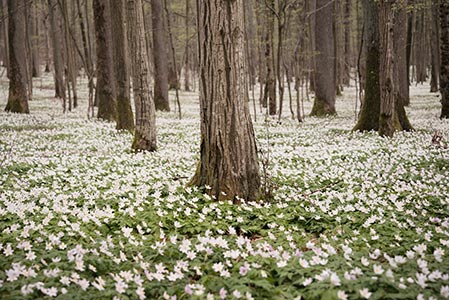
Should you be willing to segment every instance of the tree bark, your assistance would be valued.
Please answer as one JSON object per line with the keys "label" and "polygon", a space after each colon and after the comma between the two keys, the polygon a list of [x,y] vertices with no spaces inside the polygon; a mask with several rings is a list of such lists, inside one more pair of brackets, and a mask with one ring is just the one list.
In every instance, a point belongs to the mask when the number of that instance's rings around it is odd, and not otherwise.
{"label": "tree bark", "polygon": [[116,129],[132,131],[134,128],[134,121],[130,98],[130,71],[127,32],[126,28],[125,5],[125,0],[110,0],[111,8],[113,4],[114,9],[111,9],[111,27],[114,34],[112,35],[113,53],[113,62],[115,81],[117,108],[117,120]]}
{"label": "tree bark", "polygon": [[[430,45],[431,49],[431,73],[430,92],[438,92],[439,80],[440,59],[439,50],[440,46],[439,45],[439,28],[438,7],[438,3],[431,3],[431,16],[430,20],[431,26],[431,41]],[[439,1],[434,1],[437,2]]]}
{"label": "tree bark", "polygon": [[246,77],[247,69],[245,62],[243,7],[243,0],[228,1],[216,0],[198,0],[197,5],[199,15],[198,19],[200,70],[200,100],[201,122],[201,156],[196,173],[191,181],[191,185],[204,186],[210,186],[209,192],[216,200],[229,199],[239,202],[239,199],[254,200],[259,196],[260,179],[255,139],[248,106]]}
{"label": "tree bark", "polygon": [[394,76],[395,101],[397,117],[400,124],[396,124],[396,129],[400,129],[408,131],[413,130],[413,128],[409,121],[404,107],[409,101],[409,89],[406,66],[407,66],[406,56],[407,38],[407,0],[402,0],[394,11],[395,16],[394,21]]}
{"label": "tree bark", "polygon": [[381,52],[380,59],[380,73],[379,77],[381,102],[380,103],[379,134],[381,136],[393,137],[395,129],[395,102],[394,69],[394,63],[393,59],[394,51],[394,40],[393,31],[394,18],[391,0],[380,0],[379,5],[379,27]]}
{"label": "tree bark", "polygon": [[95,29],[97,61],[96,70],[97,80],[96,91],[98,99],[98,110],[97,117],[104,120],[113,121],[117,119],[116,100],[115,98],[113,72],[111,41],[110,23],[107,22],[110,18],[109,7],[109,0],[93,0],[94,21]]}
{"label": "tree bark", "polygon": [[132,75],[133,91],[135,106],[135,116],[136,122],[133,142],[131,147],[136,151],[152,151],[156,150],[156,130],[155,107],[153,99],[151,98],[149,65],[145,34],[142,4],[141,0],[127,0],[127,20],[129,25],[128,30],[128,36],[130,43],[130,47],[132,60]]}
{"label": "tree bark", "polygon": [[379,73],[380,46],[379,33],[378,6],[373,0],[362,0],[365,23],[365,30],[364,42],[366,54],[366,65],[365,69],[366,73],[365,78],[365,91],[363,103],[359,118],[354,130],[367,131],[373,130],[377,131],[379,128],[380,102]]}
{"label": "tree bark", "polygon": [[335,79],[335,69],[334,48],[333,17],[334,6],[331,0],[317,0],[316,3],[315,46],[316,55],[315,62],[315,98],[311,114],[311,116],[319,116],[332,115],[336,114],[335,103]]}
{"label": "tree bark", "polygon": [[352,64],[351,37],[351,15],[352,5],[351,0],[345,0],[344,7],[344,68],[344,72],[343,83],[348,86],[350,85],[350,78],[351,74],[350,73]]}
{"label": "tree bark", "polygon": [[164,16],[163,11],[162,0],[151,0],[151,14],[152,22],[153,44],[154,79],[154,99],[156,110],[166,111],[170,111],[170,107],[168,93],[168,79],[167,56],[165,34],[164,30],[163,21]]}
{"label": "tree bark", "polygon": [[5,110],[6,111],[18,113],[29,113],[28,100],[29,95],[28,92],[28,84],[26,60],[26,50],[22,43],[26,40],[25,6],[25,0],[8,0],[8,28],[9,50],[9,88],[8,101]]}
{"label": "tree bark", "polygon": [[442,109],[440,118],[449,118],[449,2],[445,1],[440,1],[440,25],[441,29],[440,34],[440,57],[441,61],[440,78],[440,86]]}
{"label": "tree bark", "polygon": [[62,39],[61,32],[58,25],[58,9],[57,0],[48,0],[49,15],[50,23],[51,37],[53,49],[54,78],[55,84],[55,97],[63,99],[65,104],[65,97],[64,72],[61,44]]}
{"label": "tree bark", "polygon": [[264,39],[265,47],[265,64],[266,72],[265,85],[263,95],[263,104],[265,108],[268,104],[268,111],[270,115],[276,115],[276,83],[273,48],[274,50],[273,34],[275,22],[274,15],[272,11],[268,8],[271,7],[274,9],[274,0],[272,0],[265,3],[266,7],[265,6],[266,30]]}

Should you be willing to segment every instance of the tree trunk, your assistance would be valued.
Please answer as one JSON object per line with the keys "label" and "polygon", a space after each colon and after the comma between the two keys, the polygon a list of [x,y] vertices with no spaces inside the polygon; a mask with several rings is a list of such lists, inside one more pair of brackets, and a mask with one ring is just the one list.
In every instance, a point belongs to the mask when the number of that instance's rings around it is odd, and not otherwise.
{"label": "tree trunk", "polygon": [[430,45],[431,49],[431,73],[430,92],[438,92],[439,80],[440,59],[439,50],[440,46],[439,45],[439,28],[438,7],[438,3],[431,3],[431,16],[430,20],[431,24],[431,41]]}
{"label": "tree trunk", "polygon": [[380,103],[379,134],[381,136],[393,137],[395,129],[395,98],[394,75],[394,64],[393,60],[394,50],[394,42],[393,31],[394,18],[391,0],[380,0],[379,5],[379,27],[381,52],[380,59],[380,73],[379,77],[381,102]]}
{"label": "tree trunk", "polygon": [[239,199],[254,200],[259,196],[260,179],[255,139],[248,106],[246,76],[248,68],[245,64],[243,6],[243,0],[228,1],[216,0],[198,0],[197,4],[198,12],[198,18],[200,70],[201,152],[201,157],[195,174],[191,181],[191,185],[204,186],[210,186],[209,192],[216,200],[229,199],[239,202]]}
{"label": "tree trunk", "polygon": [[134,121],[130,98],[130,80],[128,43],[126,26],[125,7],[125,0],[110,0],[111,7],[115,7],[111,11],[111,27],[114,34],[112,35],[113,51],[113,62],[115,81],[117,108],[117,120],[116,129],[132,131],[134,128]]}
{"label": "tree trunk", "polygon": [[109,7],[109,0],[93,0],[94,21],[95,29],[97,61],[96,76],[97,74],[97,87],[96,91],[98,99],[98,110],[97,117],[104,120],[113,121],[117,119],[116,103],[114,89],[112,58],[110,26],[108,22],[110,18]]}
{"label": "tree trunk", "polygon": [[[266,29],[264,41],[265,43],[265,61],[266,75],[263,100],[264,108],[268,103],[268,111],[270,115],[276,115],[276,80],[275,73],[273,48],[274,48],[273,38],[273,34],[275,21],[273,12],[267,7],[265,9],[266,25]],[[265,5],[274,8],[274,0],[266,1]]]}
{"label": "tree trunk", "polygon": [[393,28],[394,32],[394,82],[396,111],[399,123],[400,124],[396,124],[396,129],[400,129],[408,131],[414,130],[409,121],[404,107],[409,101],[409,89],[406,66],[407,66],[406,58],[407,36],[407,0],[403,0],[394,11],[395,15]]}
{"label": "tree trunk", "polygon": [[344,72],[343,83],[348,86],[350,85],[350,78],[351,74],[350,73],[352,64],[351,38],[351,11],[352,7],[351,4],[352,0],[345,0],[344,7],[344,68]]}
{"label": "tree trunk", "polygon": [[186,11],[185,22],[185,32],[186,36],[185,47],[185,56],[184,77],[184,87],[185,91],[189,91],[191,90],[190,85],[190,36],[189,28],[190,30],[190,0],[185,0],[185,6]]}
{"label": "tree trunk", "polygon": [[39,11],[37,6],[37,2],[31,4],[32,6],[32,15],[31,26],[32,32],[31,30],[32,40],[32,77],[39,77],[41,76],[40,61],[40,40],[39,19],[40,21]]}
{"label": "tree trunk", "polygon": [[442,109],[440,118],[449,118],[449,2],[445,1],[440,1],[440,24],[441,28],[440,35],[440,57],[441,61],[440,80],[440,86]]}
{"label": "tree trunk", "polygon": [[168,93],[168,79],[167,56],[165,34],[164,30],[163,21],[164,16],[163,11],[162,0],[151,0],[151,9],[153,41],[154,80],[154,99],[156,110],[166,111],[170,111],[170,107]]}
{"label": "tree trunk", "polygon": [[379,75],[380,44],[379,39],[378,5],[373,0],[362,0],[365,22],[365,30],[364,43],[366,51],[366,65],[365,69],[366,73],[365,80],[365,93],[362,107],[359,118],[354,130],[367,131],[373,130],[377,131],[379,128],[380,102]]}
{"label": "tree trunk", "polygon": [[49,16],[50,21],[51,37],[53,49],[54,78],[55,84],[55,97],[63,99],[65,104],[65,97],[64,72],[61,44],[62,38],[60,29],[58,23],[58,9],[57,0],[48,0]]}
{"label": "tree trunk", "polygon": [[25,7],[25,0],[8,0],[8,28],[9,50],[9,90],[8,101],[5,110],[8,111],[18,113],[29,113],[28,100],[28,84],[26,60],[26,50],[22,43],[26,40]]}
{"label": "tree trunk", "polygon": [[142,4],[141,0],[127,0],[128,37],[130,42],[130,46],[132,61],[132,71],[133,93],[135,105],[135,113],[136,123],[132,148],[137,151],[152,151],[156,150],[156,130],[155,109],[154,100],[151,98],[149,64],[145,35]]}
{"label": "tree trunk", "polygon": [[3,64],[6,68],[7,74],[8,79],[9,77],[9,60],[10,62],[9,53],[9,45],[8,28],[9,24],[8,15],[8,9],[7,0],[0,0],[1,2],[0,4],[2,8],[2,15],[5,16],[3,19],[2,25],[4,38],[4,59]]}
{"label": "tree trunk", "polygon": [[316,5],[315,44],[315,50],[317,54],[315,59],[316,67],[314,71],[315,75],[315,99],[311,114],[313,116],[323,116],[336,114],[335,103],[335,71],[333,21],[333,16],[334,6],[331,2],[333,0],[317,0]]}

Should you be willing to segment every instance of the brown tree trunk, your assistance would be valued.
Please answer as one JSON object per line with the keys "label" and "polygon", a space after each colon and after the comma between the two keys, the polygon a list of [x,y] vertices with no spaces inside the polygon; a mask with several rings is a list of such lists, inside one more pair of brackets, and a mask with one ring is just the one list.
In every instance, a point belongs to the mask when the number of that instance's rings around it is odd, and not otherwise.
{"label": "brown tree trunk", "polygon": [[316,57],[315,59],[316,67],[314,71],[315,75],[315,98],[311,114],[313,116],[323,116],[336,114],[335,103],[335,71],[333,21],[333,16],[334,6],[331,2],[333,0],[317,0],[316,3],[315,45]]}
{"label": "brown tree trunk", "polygon": [[28,100],[29,95],[28,92],[28,84],[26,60],[26,50],[22,43],[26,40],[25,6],[25,0],[8,0],[8,28],[9,50],[9,88],[8,101],[5,110],[8,111],[18,113],[29,113]]}
{"label": "brown tree trunk", "polygon": [[156,150],[156,130],[155,107],[153,99],[151,98],[149,65],[145,34],[142,4],[141,0],[127,0],[127,11],[128,37],[130,42],[132,73],[133,93],[135,105],[135,116],[136,122],[133,142],[131,147],[136,151],[152,151]]}
{"label": "brown tree trunk", "polygon": [[449,1],[440,1],[440,25],[441,29],[440,34],[440,57],[441,61],[440,78],[440,86],[442,109],[440,118],[449,118]]}
{"label": "brown tree trunk", "polygon": [[48,0],[49,16],[50,21],[51,37],[53,49],[54,78],[55,82],[55,97],[63,99],[65,106],[65,95],[64,74],[64,70],[61,45],[62,37],[60,29],[58,23],[59,23],[58,19],[58,9],[57,0]]}
{"label": "brown tree trunk", "polygon": [[243,0],[228,1],[216,0],[197,0],[198,18],[200,70],[201,156],[195,176],[191,180],[191,185],[204,186],[210,186],[209,192],[216,200],[229,199],[239,202],[239,199],[252,200],[257,199],[259,193],[260,181],[255,139],[248,106],[246,77],[247,69],[245,62],[243,6]]}
{"label": "brown tree trunk", "polygon": [[32,46],[32,77],[41,77],[40,60],[40,32],[39,19],[40,21],[39,11],[37,6],[37,2],[35,2],[31,4],[32,6],[32,18],[31,22]]}
{"label": "brown tree trunk", "polygon": [[113,49],[113,62],[115,81],[117,108],[117,120],[116,129],[132,131],[134,128],[134,121],[130,98],[130,71],[127,33],[125,11],[125,0],[110,0],[111,7],[115,8],[111,10],[111,28],[113,33],[112,37]]}
{"label": "brown tree trunk", "polygon": [[185,32],[186,36],[185,47],[185,56],[184,77],[184,87],[185,91],[189,91],[191,90],[190,85],[190,21],[189,23],[190,17],[190,0],[185,0],[185,6],[186,11],[185,22]]}
{"label": "brown tree trunk", "polygon": [[0,0],[2,2],[0,3],[2,10],[2,15],[6,17],[3,18],[2,26],[4,39],[4,59],[3,64],[6,68],[7,74],[8,79],[9,77],[9,59],[10,61],[9,54],[9,45],[8,28],[9,24],[8,15],[8,11],[7,0]]}
{"label": "brown tree trunk", "polygon": [[270,115],[276,115],[276,82],[274,60],[274,49],[273,34],[275,22],[274,14],[270,8],[274,9],[274,0],[270,0],[265,3],[266,6],[265,10],[266,26],[266,30],[264,39],[265,45],[265,62],[266,74],[265,85],[263,95],[263,103],[265,106],[265,108],[268,103],[268,111]]}
{"label": "brown tree trunk", "polygon": [[394,18],[391,0],[380,0],[379,5],[379,27],[381,52],[380,59],[380,73],[379,77],[381,102],[380,103],[379,134],[381,136],[393,137],[395,129],[395,103],[394,70],[393,53],[394,55],[394,43],[393,30]]}
{"label": "brown tree trunk", "polygon": [[351,0],[345,0],[344,5],[344,54],[343,83],[348,86],[350,85],[350,78],[351,74],[350,73],[352,64],[351,37],[351,11],[352,9]]}
{"label": "brown tree trunk", "polygon": [[439,42],[439,28],[438,7],[438,3],[431,3],[431,16],[430,20],[431,26],[431,41],[430,45],[431,49],[431,73],[430,92],[438,92],[439,80],[440,59],[439,50],[440,47]]}
{"label": "brown tree trunk", "polygon": [[163,20],[164,15],[163,12],[162,0],[151,0],[151,9],[153,41],[154,80],[154,99],[156,110],[166,111],[170,111],[170,107],[168,93],[168,79],[167,56],[166,46],[168,41],[164,40],[166,36],[164,31]]}
{"label": "brown tree trunk", "polygon": [[396,8],[394,11],[395,15],[393,28],[394,32],[394,81],[396,113],[400,124],[396,125],[396,129],[400,129],[408,131],[414,130],[409,121],[404,107],[409,101],[409,89],[406,65],[407,67],[406,56],[407,34],[407,0],[403,0]]}
{"label": "brown tree trunk", "polygon": [[95,28],[97,61],[96,70],[97,80],[96,91],[98,99],[98,110],[97,117],[104,120],[113,121],[117,119],[116,103],[114,89],[113,68],[112,57],[110,25],[107,21],[110,19],[109,6],[109,0],[93,0],[94,22]]}
{"label": "brown tree trunk", "polygon": [[363,103],[359,118],[354,130],[366,131],[379,129],[380,101],[379,74],[380,45],[379,34],[378,6],[373,0],[363,0],[363,5],[365,30],[364,43],[366,51],[366,65],[365,70],[366,74],[365,79],[365,91]]}

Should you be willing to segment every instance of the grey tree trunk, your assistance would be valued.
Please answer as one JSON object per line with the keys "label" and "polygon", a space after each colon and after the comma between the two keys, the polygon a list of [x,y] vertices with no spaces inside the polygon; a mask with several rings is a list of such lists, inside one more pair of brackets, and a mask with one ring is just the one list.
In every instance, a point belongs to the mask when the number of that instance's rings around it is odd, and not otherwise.
{"label": "grey tree trunk", "polygon": [[128,45],[125,10],[125,0],[110,0],[111,8],[113,4],[114,9],[111,9],[111,27],[114,34],[112,35],[113,53],[113,62],[115,81],[117,108],[117,122],[116,126],[117,130],[125,130],[132,131],[134,128],[134,121],[130,98],[130,71]]}
{"label": "grey tree trunk", "polygon": [[363,0],[362,4],[363,4],[365,31],[364,42],[366,54],[365,81],[365,91],[363,103],[359,118],[354,130],[367,131],[379,129],[380,101],[379,74],[380,45],[379,34],[378,5],[373,0]]}
{"label": "grey tree trunk", "polygon": [[61,31],[59,27],[59,23],[58,19],[59,13],[58,7],[57,0],[48,0],[49,17],[50,21],[51,38],[53,49],[54,78],[55,84],[55,97],[63,99],[65,104],[65,94],[64,75],[64,70],[61,45],[62,39]]}
{"label": "grey tree trunk", "polygon": [[94,21],[95,29],[97,62],[96,67],[96,74],[97,78],[96,91],[98,99],[98,110],[97,117],[104,120],[113,121],[117,119],[116,101],[115,97],[113,71],[112,57],[110,24],[108,22],[110,19],[109,4],[109,0],[93,0]]}
{"label": "grey tree trunk", "polygon": [[380,0],[379,5],[379,27],[381,52],[380,59],[380,73],[379,77],[381,102],[380,103],[379,134],[381,136],[393,137],[395,129],[395,97],[394,74],[394,64],[393,60],[394,50],[394,39],[393,30],[394,18],[392,6],[393,4],[391,0]]}
{"label": "grey tree trunk", "polygon": [[440,86],[442,109],[440,118],[449,118],[449,1],[440,1],[440,25],[441,29],[440,34],[440,56],[441,60],[440,79]]}
{"label": "grey tree trunk", "polygon": [[228,1],[216,0],[197,0],[198,16],[200,71],[201,148],[201,157],[195,174],[191,181],[192,185],[203,186],[207,185],[212,188],[208,191],[216,200],[229,199],[237,201],[241,199],[252,200],[257,199],[259,192],[260,180],[255,139],[248,106],[246,77],[247,69],[245,62],[243,0]]}
{"label": "grey tree trunk", "polygon": [[350,73],[352,65],[352,60],[351,37],[351,20],[352,0],[345,0],[344,5],[344,56],[343,79],[343,83],[348,86],[350,83],[350,78],[351,74]]}
{"label": "grey tree trunk", "polygon": [[152,23],[153,45],[154,79],[154,99],[156,110],[166,111],[170,111],[170,108],[168,92],[168,80],[167,53],[166,49],[167,45],[166,36],[163,24],[164,17],[162,0],[151,0],[151,13]]}
{"label": "grey tree trunk", "polygon": [[28,84],[26,60],[26,50],[23,44],[26,38],[25,7],[25,0],[8,0],[8,28],[9,50],[9,88],[8,101],[5,110],[8,111],[18,113],[29,113],[28,100],[29,95],[28,92],[29,87]]}
{"label": "grey tree trunk", "polygon": [[334,48],[333,17],[334,6],[331,0],[317,0],[316,2],[315,47],[316,54],[315,63],[315,99],[311,114],[313,116],[323,116],[336,114],[335,103],[335,86],[335,69]]}
{"label": "grey tree trunk", "polygon": [[265,7],[266,29],[264,40],[265,46],[265,64],[266,72],[265,85],[263,95],[263,106],[266,107],[268,103],[268,111],[270,115],[275,115],[277,110],[276,109],[276,77],[274,59],[274,47],[273,34],[275,22],[275,17],[271,9],[274,9],[275,4],[274,1],[275,0],[265,1]]}
{"label": "grey tree trunk", "polygon": [[[430,45],[431,49],[431,81],[430,83],[431,87],[430,92],[438,92],[439,80],[440,58],[439,52],[440,50],[439,41],[439,28],[438,7],[438,3],[431,3],[431,16],[430,20],[431,26],[431,41]],[[434,1],[437,2],[439,1]]]}
{"label": "grey tree trunk", "polygon": [[156,131],[155,108],[154,102],[151,96],[149,66],[147,49],[145,37],[145,33],[142,4],[141,0],[127,0],[128,37],[130,42],[132,73],[133,93],[135,105],[135,118],[136,122],[133,142],[131,147],[136,151],[152,151],[156,150]]}

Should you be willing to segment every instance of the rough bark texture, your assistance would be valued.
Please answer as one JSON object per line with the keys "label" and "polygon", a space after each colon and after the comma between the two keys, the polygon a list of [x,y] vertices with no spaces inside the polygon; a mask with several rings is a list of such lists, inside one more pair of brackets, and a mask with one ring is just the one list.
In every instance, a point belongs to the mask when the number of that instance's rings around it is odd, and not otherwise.
{"label": "rough bark texture", "polygon": [[136,123],[132,148],[137,151],[152,151],[156,150],[156,131],[155,108],[154,102],[151,96],[149,66],[147,49],[146,45],[142,3],[142,0],[127,0],[127,6],[128,34],[130,45],[132,61],[132,71],[133,93],[135,105],[135,113]]}
{"label": "rough bark texture", "polygon": [[391,0],[380,0],[379,5],[379,27],[381,51],[380,60],[380,75],[379,77],[381,101],[380,106],[379,131],[379,135],[389,137],[393,137],[395,129],[395,104],[394,69],[394,64],[393,57],[394,51],[393,26],[394,18]]}
{"label": "rough bark texture", "polygon": [[114,34],[112,35],[113,51],[113,61],[115,81],[117,108],[117,122],[116,126],[117,130],[127,130],[132,131],[134,128],[134,121],[130,98],[130,72],[127,35],[126,27],[125,6],[125,0],[110,0],[111,6],[115,9],[111,9],[111,27]]}
{"label": "rough bark texture", "polygon": [[441,60],[440,81],[440,87],[442,107],[441,118],[449,118],[449,1],[441,1],[440,6],[440,24],[441,29],[440,36],[440,56]]}
{"label": "rough bark texture", "polygon": [[116,106],[116,102],[114,92],[113,67],[112,59],[111,36],[108,20],[110,19],[109,6],[108,0],[93,0],[94,21],[95,29],[97,61],[96,72],[97,79],[96,90],[98,102],[98,109],[97,118],[110,121],[116,120],[117,115]]}
{"label": "rough bark texture", "polygon": [[151,13],[152,23],[153,45],[154,76],[154,99],[156,110],[166,111],[170,111],[168,92],[168,77],[167,56],[165,35],[163,23],[163,11],[162,0],[151,0],[151,7],[152,11]]}
{"label": "rough bark texture", "polygon": [[55,97],[65,99],[65,88],[63,74],[64,74],[64,70],[61,44],[62,40],[61,31],[58,24],[58,7],[57,0],[48,0],[49,15],[50,23],[51,37],[53,49],[54,76],[55,86]]}
{"label": "rough bark texture", "polygon": [[362,107],[359,118],[354,130],[366,131],[373,130],[377,131],[379,128],[380,102],[379,75],[379,64],[380,52],[378,12],[378,6],[373,0],[363,0],[363,7],[365,22],[365,33],[366,57],[365,93]]}
{"label": "rough bark texture", "polygon": [[395,14],[394,27],[394,83],[396,103],[396,111],[399,123],[396,129],[400,129],[408,131],[413,130],[413,128],[409,121],[404,107],[409,101],[409,89],[406,66],[407,66],[406,56],[407,34],[407,0],[402,0],[394,11]]}
{"label": "rough bark texture", "polygon": [[260,180],[255,139],[248,106],[246,77],[247,69],[245,61],[243,9],[243,0],[226,1],[218,0],[197,0],[198,16],[200,71],[200,99],[201,121],[201,156],[196,173],[191,181],[192,185],[203,186],[207,185],[212,188],[208,191],[216,200],[225,199],[238,200],[238,197],[252,201],[258,197]]}
{"label": "rough bark texture", "polygon": [[334,56],[335,52],[334,47],[333,16],[334,6],[331,0],[317,0],[316,5],[317,9],[316,13],[315,36],[315,49],[316,53],[315,64],[315,99],[311,114],[313,116],[323,116],[336,114],[335,103],[335,86],[335,61]]}
{"label": "rough bark texture", "polygon": [[9,90],[8,101],[5,110],[8,111],[18,113],[29,113],[28,100],[28,91],[26,57],[25,48],[22,43],[26,40],[25,16],[24,12],[25,0],[8,0],[8,28],[9,50]]}

